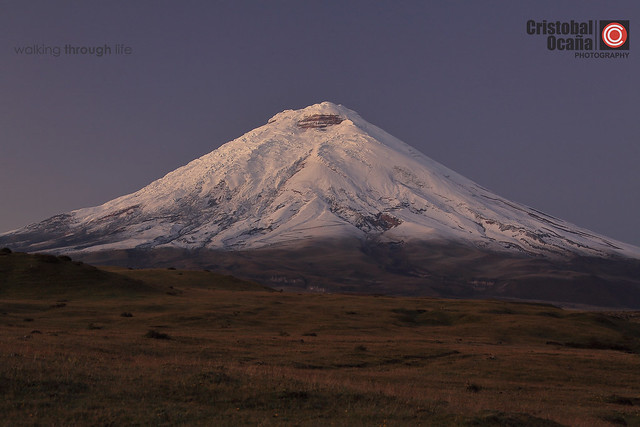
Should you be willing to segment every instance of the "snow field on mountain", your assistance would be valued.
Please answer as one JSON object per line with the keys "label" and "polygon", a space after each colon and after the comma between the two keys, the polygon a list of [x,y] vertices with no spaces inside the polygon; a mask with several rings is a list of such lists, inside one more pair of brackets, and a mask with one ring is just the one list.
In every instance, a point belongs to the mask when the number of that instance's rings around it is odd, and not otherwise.
{"label": "snow field on mountain", "polygon": [[[616,255],[640,257],[640,249],[593,233],[498,196],[433,160],[363,119],[356,113],[342,106],[324,102],[299,110],[287,110],[275,115],[266,124],[171,172],[138,191],[110,201],[100,206],[72,211],[62,225],[65,235],[86,235],[89,240],[81,244],[64,241],[58,249],[92,251],[105,249],[145,247],[213,248],[230,250],[256,248],[311,239],[352,237],[390,241],[427,240],[449,240],[498,250],[550,256],[573,254],[604,256]],[[36,223],[28,229],[39,230]]]}

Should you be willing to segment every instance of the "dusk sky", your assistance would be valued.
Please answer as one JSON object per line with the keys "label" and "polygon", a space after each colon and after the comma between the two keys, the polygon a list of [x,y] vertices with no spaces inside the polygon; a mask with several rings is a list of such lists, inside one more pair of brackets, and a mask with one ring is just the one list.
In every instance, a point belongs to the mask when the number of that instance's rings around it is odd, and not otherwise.
{"label": "dusk sky", "polygon": [[[137,190],[177,168],[262,124],[279,112],[325,101],[342,104],[435,160],[500,195],[607,236],[640,246],[640,3],[636,1],[451,1],[48,1],[0,0],[0,233],[70,210],[97,205]],[[547,50],[547,36],[526,34],[527,20],[546,21],[629,20],[629,49],[627,58],[576,58],[574,51]],[[66,47],[110,47],[110,53],[101,55],[64,52]],[[130,49],[129,54],[116,52],[116,47]]]}

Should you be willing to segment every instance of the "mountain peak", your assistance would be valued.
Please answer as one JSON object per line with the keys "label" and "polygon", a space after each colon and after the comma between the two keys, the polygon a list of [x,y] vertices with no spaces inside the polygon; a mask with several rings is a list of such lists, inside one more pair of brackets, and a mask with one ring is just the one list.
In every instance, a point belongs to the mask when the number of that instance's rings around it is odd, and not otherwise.
{"label": "mountain peak", "polygon": [[285,110],[273,116],[267,123],[271,123],[284,120],[301,121],[314,116],[334,116],[339,119],[346,120],[356,121],[361,118],[357,113],[341,105],[326,101],[321,103],[311,105],[301,109],[293,110]]}

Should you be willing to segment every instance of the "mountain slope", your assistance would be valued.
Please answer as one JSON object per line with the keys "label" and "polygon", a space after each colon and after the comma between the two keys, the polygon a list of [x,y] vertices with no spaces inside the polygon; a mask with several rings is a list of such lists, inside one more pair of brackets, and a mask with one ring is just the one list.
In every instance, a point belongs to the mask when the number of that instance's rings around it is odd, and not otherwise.
{"label": "mountain slope", "polygon": [[342,106],[325,102],[299,110],[288,110],[276,115],[266,124],[168,174],[135,193],[118,198],[97,207],[75,210],[0,236],[0,244],[20,250],[72,253],[122,249],[181,248],[191,249],[244,250],[306,244],[316,239],[351,238],[363,241],[407,243],[416,241],[455,242],[493,251],[551,257],[589,256],[593,257],[640,258],[640,249],[596,234],[519,204],[504,199],[441,165],[361,118],[358,114]]}
{"label": "mountain slope", "polygon": [[0,253],[0,298],[7,299],[35,297],[40,299],[60,297],[68,298],[83,297],[134,297],[161,293],[158,288],[126,276],[101,270],[93,266],[72,260],[66,256],[57,256],[46,254],[30,254],[13,252],[3,249]]}

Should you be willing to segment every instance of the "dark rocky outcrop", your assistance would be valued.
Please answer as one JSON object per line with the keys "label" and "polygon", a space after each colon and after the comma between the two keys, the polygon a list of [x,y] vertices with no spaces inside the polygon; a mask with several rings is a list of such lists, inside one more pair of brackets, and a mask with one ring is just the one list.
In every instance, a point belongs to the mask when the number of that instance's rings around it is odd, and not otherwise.
{"label": "dark rocky outcrop", "polygon": [[340,124],[344,119],[336,115],[328,114],[315,114],[304,118],[297,123],[300,128],[306,129],[310,128],[317,129],[323,129],[329,126]]}

